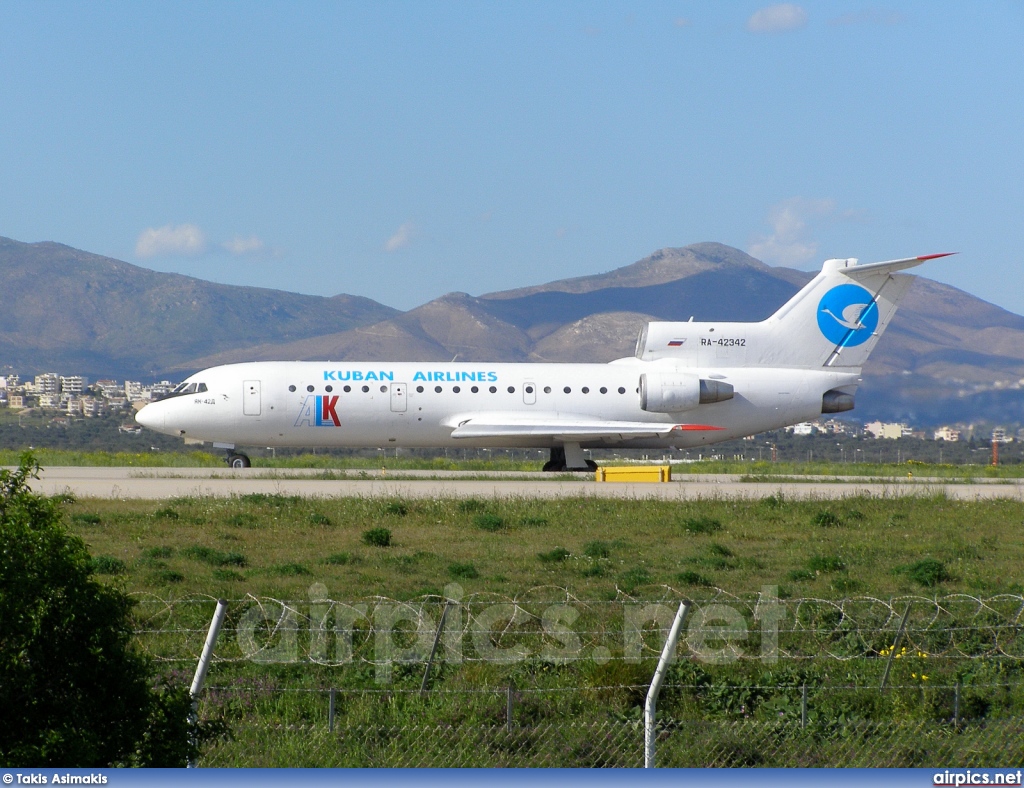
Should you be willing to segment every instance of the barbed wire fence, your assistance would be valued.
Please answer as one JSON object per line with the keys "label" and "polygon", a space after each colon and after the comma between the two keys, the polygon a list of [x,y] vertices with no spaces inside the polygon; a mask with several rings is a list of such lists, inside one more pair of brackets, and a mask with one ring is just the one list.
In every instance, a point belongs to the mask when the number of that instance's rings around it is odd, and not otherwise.
{"label": "barbed wire fence", "polygon": [[[621,593],[614,600],[580,600],[561,587],[535,588],[514,597],[465,593],[453,583],[442,594],[401,601],[379,596],[344,602],[329,599],[323,586],[312,585],[305,601],[250,597],[231,601],[200,713],[230,719],[231,737],[207,750],[201,765],[464,766],[643,766],[643,726],[639,714],[650,673],[679,600],[686,596],[694,607],[677,651],[679,659],[663,691],[663,713],[658,722],[658,766],[906,766],[945,762],[963,766],[1024,761],[1024,723],[1014,712],[1024,707],[1024,685],[1016,677],[1024,652],[1024,595],[778,599],[772,587],[744,597],[709,588],[694,596],[668,587],[646,588],[642,597]],[[209,596],[167,600],[139,594],[137,640],[142,649],[170,670],[187,673],[199,654],[216,600]],[[772,684],[751,683],[749,667],[778,671]],[[1001,666],[999,671],[972,670],[966,686],[959,680],[963,666]],[[882,688],[894,664],[900,666],[889,685]]]}

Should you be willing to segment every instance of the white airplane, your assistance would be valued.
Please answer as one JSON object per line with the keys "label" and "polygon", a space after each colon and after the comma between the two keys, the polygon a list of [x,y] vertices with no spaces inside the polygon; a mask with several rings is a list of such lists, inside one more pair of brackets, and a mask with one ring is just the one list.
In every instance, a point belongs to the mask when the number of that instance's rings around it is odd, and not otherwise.
{"label": "white airplane", "polygon": [[772,316],[761,322],[649,322],[639,335],[635,356],[606,363],[258,362],[217,366],[192,375],[161,400],[146,405],[135,417],[139,424],[162,433],[207,442],[227,451],[230,467],[249,468],[250,458],[235,449],[240,445],[279,447],[498,447],[551,449],[546,471],[594,469],[583,448],[681,449],[708,445],[852,409],[863,366],[914,278],[897,273],[945,253],[863,265],[852,259],[826,260],[820,273]]}

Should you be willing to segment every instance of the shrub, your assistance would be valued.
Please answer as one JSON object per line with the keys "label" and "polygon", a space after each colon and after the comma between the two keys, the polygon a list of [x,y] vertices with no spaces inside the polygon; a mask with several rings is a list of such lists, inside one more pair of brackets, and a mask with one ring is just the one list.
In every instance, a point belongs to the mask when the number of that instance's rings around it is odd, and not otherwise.
{"label": "shrub", "polygon": [[310,512],[308,519],[310,524],[318,526],[330,526],[333,524],[330,518],[321,512]]}
{"label": "shrub", "polygon": [[505,526],[504,520],[500,516],[487,512],[476,515],[474,518],[474,522],[477,527],[485,531],[494,532],[502,530]]}
{"label": "shrub", "polygon": [[223,581],[241,581],[245,579],[244,575],[234,570],[221,568],[218,568],[213,571],[212,576],[214,580]]}
{"label": "shrub", "polygon": [[609,558],[611,553],[611,549],[608,543],[600,541],[593,541],[587,543],[584,547],[584,554],[595,559]]}
{"label": "shrub", "polygon": [[549,551],[538,553],[538,557],[542,562],[551,563],[566,561],[572,553],[563,547],[557,547]]}
{"label": "shrub", "polygon": [[689,518],[684,521],[683,526],[687,532],[695,534],[710,534],[722,530],[722,525],[720,521],[716,519],[707,517],[701,517],[697,518]]}
{"label": "shrub", "polygon": [[260,524],[256,517],[251,514],[245,513],[237,513],[227,518],[227,523],[232,526],[246,528],[258,528]]}
{"label": "shrub", "polygon": [[72,522],[83,525],[101,525],[101,519],[98,515],[90,513],[76,513],[71,516]]}
{"label": "shrub", "polygon": [[953,579],[943,563],[935,558],[924,558],[905,568],[905,572],[909,579],[925,587],[933,587],[939,584]]}
{"label": "shrub", "polygon": [[325,563],[332,565],[348,565],[352,560],[352,555],[346,551],[329,555],[325,560]]}
{"label": "shrub", "polygon": [[814,580],[816,576],[814,572],[804,569],[795,569],[786,574],[786,579],[792,582],[802,582]]}
{"label": "shrub", "polygon": [[155,582],[161,584],[175,584],[183,582],[186,579],[184,574],[178,571],[172,570],[163,570],[153,574],[152,577]]}
{"label": "shrub", "polygon": [[97,582],[92,576],[93,562],[83,542],[65,529],[60,501],[32,493],[27,480],[38,477],[38,464],[26,453],[17,471],[0,470],[0,556],[17,556],[17,560],[0,560],[0,619],[3,623],[0,652],[3,679],[0,684],[0,763],[50,767],[108,767],[113,765],[182,767],[215,732],[208,723],[189,723],[190,698],[185,684],[157,683],[152,663],[135,649],[131,611],[135,602],[120,589]]}
{"label": "shrub", "polygon": [[480,511],[486,508],[485,503],[475,498],[468,498],[459,501],[456,506],[458,511],[468,513]]}
{"label": "shrub", "polygon": [[841,520],[838,515],[829,510],[820,510],[814,517],[812,523],[821,527],[833,527],[841,525]]}
{"label": "shrub", "polygon": [[844,571],[847,567],[840,557],[836,556],[823,556],[817,555],[810,558],[807,564],[808,569],[813,572],[820,573],[825,573]]}
{"label": "shrub", "polygon": [[310,570],[302,564],[296,563],[286,563],[271,567],[270,571],[274,574],[282,576],[303,576],[311,574]]}
{"label": "shrub", "polygon": [[471,563],[454,563],[449,565],[448,570],[450,577],[457,579],[474,579],[480,576],[477,570]]}
{"label": "shrub", "polygon": [[401,517],[405,517],[408,513],[408,507],[406,503],[401,501],[388,501],[383,508],[384,514]]}
{"label": "shrub", "polygon": [[381,527],[377,527],[364,532],[362,536],[363,542],[370,546],[381,547],[390,547],[392,539],[392,534],[389,529]]}
{"label": "shrub", "polygon": [[145,549],[142,554],[144,557],[154,559],[166,559],[172,557],[174,552],[174,548],[167,546],[158,546]]}
{"label": "shrub", "polygon": [[218,567],[229,565],[244,567],[248,564],[246,557],[240,553],[234,552],[226,553],[209,547],[194,545],[186,548],[181,551],[185,557],[213,566]]}
{"label": "shrub", "polygon": [[713,555],[724,558],[730,558],[735,557],[735,553],[729,548],[719,543],[713,542],[708,545],[709,552]]}
{"label": "shrub", "polygon": [[524,516],[521,520],[521,524],[525,526],[532,526],[536,527],[541,526],[546,526],[548,523],[548,519],[540,516]]}
{"label": "shrub", "polygon": [[90,565],[90,569],[94,574],[111,575],[118,575],[123,574],[127,571],[127,567],[124,561],[115,557],[102,555],[92,558]]}
{"label": "shrub", "polygon": [[692,571],[685,571],[677,575],[677,580],[682,583],[690,586],[709,587],[714,587],[714,582],[699,573]]}
{"label": "shrub", "polygon": [[160,519],[178,520],[180,518],[180,514],[174,509],[170,507],[165,507],[155,511],[153,517]]}
{"label": "shrub", "polygon": [[636,567],[621,574],[619,578],[619,583],[626,592],[631,592],[640,586],[649,584],[651,581],[651,576],[648,570],[642,567]]}

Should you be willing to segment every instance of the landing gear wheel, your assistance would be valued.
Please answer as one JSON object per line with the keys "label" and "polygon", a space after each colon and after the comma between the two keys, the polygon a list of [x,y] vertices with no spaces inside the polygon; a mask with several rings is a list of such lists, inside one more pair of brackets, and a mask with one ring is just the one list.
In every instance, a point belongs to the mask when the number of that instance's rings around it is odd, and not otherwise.
{"label": "landing gear wheel", "polygon": [[252,467],[250,459],[247,455],[240,453],[233,453],[228,455],[226,462],[231,469],[239,469]]}
{"label": "landing gear wheel", "polygon": [[566,462],[565,451],[561,446],[550,450],[550,460],[546,462],[542,468],[543,472],[564,472],[566,469]]}
{"label": "landing gear wheel", "polygon": [[587,467],[590,471],[595,472],[597,471],[598,467],[597,463],[591,459],[587,459],[586,462]]}

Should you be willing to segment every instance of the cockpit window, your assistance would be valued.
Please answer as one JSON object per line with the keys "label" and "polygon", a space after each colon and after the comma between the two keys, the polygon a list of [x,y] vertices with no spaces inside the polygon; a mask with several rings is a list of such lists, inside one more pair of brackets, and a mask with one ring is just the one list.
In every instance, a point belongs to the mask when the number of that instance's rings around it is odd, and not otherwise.
{"label": "cockpit window", "polygon": [[206,383],[199,383],[186,381],[181,383],[177,386],[167,395],[163,399],[194,394],[208,391]]}

